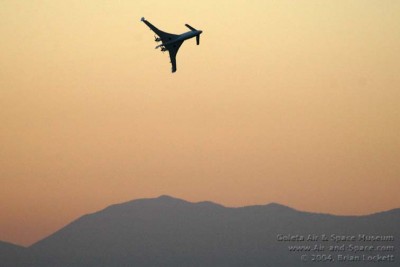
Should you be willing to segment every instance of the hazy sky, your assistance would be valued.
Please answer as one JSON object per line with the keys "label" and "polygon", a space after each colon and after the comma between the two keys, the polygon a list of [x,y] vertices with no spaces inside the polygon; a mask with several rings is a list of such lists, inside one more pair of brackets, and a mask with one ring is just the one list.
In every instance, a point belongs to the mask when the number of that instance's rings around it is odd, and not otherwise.
{"label": "hazy sky", "polygon": [[[0,9],[0,240],[28,245],[55,231],[80,216],[119,202],[165,194],[193,201],[209,200],[229,206],[238,206],[276,202],[302,210],[340,214],[364,214],[400,207],[400,16],[400,1],[381,0],[233,1],[186,1],[168,0],[102,1],[98,0],[72,1],[29,1],[1,0]],[[165,32],[178,33],[186,32],[185,22],[202,31],[201,44],[197,47],[194,39],[184,43],[177,56],[177,72],[172,74],[168,55],[155,50],[154,34],[139,20],[143,16]]]}

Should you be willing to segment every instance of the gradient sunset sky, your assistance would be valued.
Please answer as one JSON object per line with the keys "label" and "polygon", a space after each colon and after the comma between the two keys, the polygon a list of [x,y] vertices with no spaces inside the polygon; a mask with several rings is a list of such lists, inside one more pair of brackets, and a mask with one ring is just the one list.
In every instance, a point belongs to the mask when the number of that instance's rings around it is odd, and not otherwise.
{"label": "gradient sunset sky", "polygon": [[[277,202],[301,210],[338,214],[366,214],[400,207],[400,1],[382,0],[227,1],[198,1],[156,0],[114,1],[96,0],[72,1],[36,0],[29,1],[1,0],[0,7],[0,240],[28,245],[54,232],[79,216],[99,210],[111,204],[166,194],[192,201],[209,200],[232,207]],[[172,74],[168,55],[155,50],[154,34],[139,20],[143,16],[165,32],[186,33],[185,22],[203,31],[200,47],[194,39],[184,42],[177,56],[177,72]]]}

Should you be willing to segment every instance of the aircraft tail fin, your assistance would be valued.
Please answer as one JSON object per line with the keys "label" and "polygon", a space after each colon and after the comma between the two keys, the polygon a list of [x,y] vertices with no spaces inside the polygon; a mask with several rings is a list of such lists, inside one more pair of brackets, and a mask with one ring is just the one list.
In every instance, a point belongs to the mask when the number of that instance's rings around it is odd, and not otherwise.
{"label": "aircraft tail fin", "polygon": [[190,29],[190,30],[195,31],[197,30],[188,24],[186,24],[184,25]]}

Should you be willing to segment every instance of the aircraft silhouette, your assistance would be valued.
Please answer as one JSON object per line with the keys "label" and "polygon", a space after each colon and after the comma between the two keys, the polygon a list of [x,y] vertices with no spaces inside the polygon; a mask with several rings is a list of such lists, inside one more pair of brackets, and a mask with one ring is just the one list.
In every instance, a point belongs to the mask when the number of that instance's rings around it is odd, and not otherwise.
{"label": "aircraft silhouette", "polygon": [[162,53],[168,50],[172,66],[172,73],[176,72],[177,69],[176,64],[176,56],[179,49],[183,42],[191,38],[196,37],[196,41],[198,46],[200,43],[200,35],[202,32],[201,30],[197,30],[186,23],[185,26],[191,30],[187,32],[179,35],[167,33],[162,31],[157,28],[143,17],[140,19],[156,34],[155,39],[156,42],[162,42],[154,48],[161,48]]}

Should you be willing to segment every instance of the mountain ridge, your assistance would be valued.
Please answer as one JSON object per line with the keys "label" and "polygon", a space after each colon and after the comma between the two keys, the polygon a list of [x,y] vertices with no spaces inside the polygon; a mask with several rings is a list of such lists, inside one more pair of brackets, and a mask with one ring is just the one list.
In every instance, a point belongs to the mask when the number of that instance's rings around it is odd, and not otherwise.
{"label": "mountain ridge", "polygon": [[[342,216],[326,214],[303,212],[275,203],[241,207],[226,207],[209,201],[191,202],[165,195],[154,198],[138,199],[109,206],[96,212],[84,215],[59,230],[28,247],[16,266],[10,259],[4,264],[0,261],[0,266],[14,267],[27,266],[33,267],[68,266],[86,267],[93,266],[296,266],[308,266],[307,263],[301,262],[298,254],[287,251],[287,245],[294,243],[277,242],[277,235],[297,234],[304,235],[310,234],[321,235],[337,234],[348,235],[360,233],[390,235],[396,236],[394,244],[398,245],[400,217],[400,208],[363,216]],[[317,264],[313,266],[326,266]]]}
{"label": "mountain ridge", "polygon": [[400,214],[400,208],[396,208],[380,211],[378,211],[366,214],[356,215],[343,215],[324,212],[305,211],[300,209],[295,208],[282,204],[274,202],[263,204],[248,205],[235,207],[227,206],[211,201],[201,201],[195,202],[189,201],[179,198],[164,194],[157,197],[151,198],[143,198],[135,199],[124,202],[113,204],[108,206],[101,210],[83,215],[83,216],[92,214],[100,212],[113,207],[119,206],[123,206],[132,204],[136,204],[140,202],[153,201],[157,201],[159,200],[165,203],[179,203],[199,205],[200,204],[209,204],[229,209],[238,209],[245,208],[260,207],[290,210],[303,213],[316,214],[327,215],[331,216],[344,217],[361,217],[390,212],[394,212],[398,211]]}

